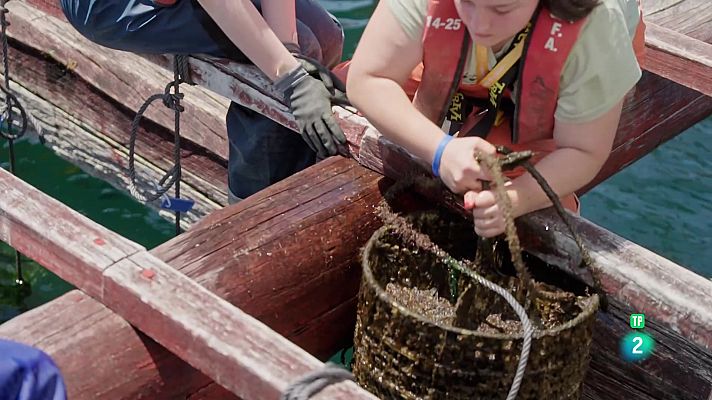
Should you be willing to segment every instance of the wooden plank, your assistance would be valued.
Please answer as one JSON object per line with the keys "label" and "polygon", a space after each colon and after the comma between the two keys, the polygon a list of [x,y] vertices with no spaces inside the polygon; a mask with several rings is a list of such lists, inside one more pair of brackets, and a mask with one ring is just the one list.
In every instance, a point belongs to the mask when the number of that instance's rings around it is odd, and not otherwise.
{"label": "wooden plank", "polygon": [[[10,42],[12,55],[9,59],[13,79],[13,89],[16,83],[22,85],[23,99],[33,106],[32,114],[43,121],[50,145],[60,150],[59,154],[80,165],[85,164],[90,174],[106,177],[110,182],[123,190],[127,189],[128,136],[134,114],[118,100],[101,94],[97,89],[74,72],[68,70],[45,55],[11,40]],[[183,182],[197,190],[195,200],[201,202],[186,220],[197,219],[217,206],[227,204],[226,184],[227,180],[226,162],[202,148],[187,141],[182,141]],[[138,168],[139,175],[145,172],[161,175],[172,166],[173,150],[172,132],[145,119],[139,126],[136,145],[139,166],[145,166],[149,169]],[[67,123],[80,126],[81,130],[71,130],[65,129]],[[83,144],[93,144],[87,148]]]}
{"label": "wooden plank", "polygon": [[[93,126],[101,125],[101,121],[79,121],[43,98],[27,90],[13,80],[10,85],[23,106],[41,125],[46,146],[56,154],[93,176],[109,183],[120,190],[127,191],[128,185],[127,167],[128,149],[101,132],[94,130]],[[194,209],[181,215],[181,226],[187,230],[193,223],[213,211],[222,207],[226,201],[225,184],[218,189],[203,178],[211,177],[209,173],[204,177],[194,171],[205,171],[207,166],[219,166],[211,160],[193,153],[182,162],[184,169],[182,176],[181,197],[195,200]],[[161,153],[158,159],[152,158],[136,157],[137,187],[143,191],[155,189],[150,183],[159,181],[164,174],[171,156],[166,146],[165,153]],[[173,215],[160,208],[159,200],[147,204],[168,219],[174,219]],[[94,106],[98,109],[103,99],[95,99]],[[37,134],[30,125],[28,136]],[[213,197],[222,201],[217,203]],[[161,167],[153,162],[157,160]],[[223,167],[222,174],[227,174]],[[91,117],[87,113],[84,118]],[[145,142],[139,146],[144,147]],[[125,123],[130,123],[126,118]]]}
{"label": "wooden plank", "polygon": [[679,0],[673,1],[667,0],[663,1],[657,0],[644,0],[643,5],[646,21],[659,25],[703,42],[712,43],[712,10],[709,6],[709,0]]}
{"label": "wooden plank", "polygon": [[599,314],[594,330],[590,367],[584,383],[584,399],[590,400],[611,399],[643,399],[647,400],[660,399],[701,399],[712,390],[712,378],[708,375],[712,368],[712,353],[669,329],[667,324],[659,322],[656,318],[649,318],[647,313],[645,332],[654,338],[656,345],[652,356],[641,363],[631,363],[623,360],[619,353],[620,340],[631,331],[628,318],[630,314],[640,312],[639,308],[628,306],[617,299],[612,299],[610,312],[606,314]]}
{"label": "wooden plank", "polygon": [[[620,237],[579,217],[574,217],[574,227],[581,235],[595,262],[595,268],[605,290],[611,300],[611,313],[599,315],[592,353],[591,380],[587,382],[591,399],[606,398],[618,398],[685,399],[701,398],[712,389],[712,323],[712,282],[654,253]],[[644,313],[646,317],[646,331],[658,342],[653,357],[639,365],[627,363],[618,356],[618,341],[629,331],[628,316],[632,313]],[[537,231],[540,241],[556,246],[564,257],[574,253],[575,244],[551,210],[546,210],[526,219],[520,219],[518,227],[523,238]],[[550,229],[543,232],[539,228],[544,224]]]}
{"label": "wooden plank", "polygon": [[63,279],[76,285],[92,296],[101,295],[102,280],[101,276],[104,270],[118,261],[144,250],[144,248],[103,227],[34,188],[12,175],[4,169],[0,170],[0,239],[54,272]]}
{"label": "wooden plank", "polygon": [[701,64],[712,69],[712,44],[690,37],[679,32],[653,23],[647,23],[645,35],[646,39],[646,45],[648,46],[693,62]]}
{"label": "wooden plank", "polygon": [[687,60],[683,60],[678,57],[657,49],[648,48],[646,54],[647,70],[664,78],[674,81],[709,97],[712,93],[712,79],[710,79],[710,73],[711,69],[700,64]]}
{"label": "wooden plank", "polygon": [[101,399],[122,400],[146,399],[161,400],[185,399],[189,394],[202,392],[209,384],[219,395],[211,399],[235,399],[233,394],[213,383],[211,379],[195,369],[145,335],[138,331],[122,318],[81,291],[75,290],[0,325],[0,337],[32,345],[50,354],[60,369],[66,384],[69,399],[97,400]]}
{"label": "wooden plank", "polygon": [[380,191],[388,185],[379,175],[360,167],[352,160],[333,157],[282,181],[233,206],[214,212],[192,228],[189,232],[154,249],[154,254],[212,291],[306,348],[318,357],[328,358],[340,344],[347,345],[353,333],[353,320],[360,268],[357,259],[360,249],[381,223],[372,211],[381,199]]}
{"label": "wooden plank", "polygon": [[[145,252],[136,254],[115,264],[105,272],[103,303],[183,359],[198,369],[208,373],[215,381],[245,399],[277,399],[290,383],[306,373],[320,369],[324,364],[271,329],[153,256]],[[318,399],[377,399],[353,382],[345,382],[330,386],[311,398]]]}
{"label": "wooden plank", "polygon": [[[56,2],[53,6],[32,1],[8,2],[9,13],[13,28],[8,30],[8,36],[68,67],[92,86],[99,89],[103,94],[119,101],[125,107],[135,112],[150,95],[163,92],[165,86],[173,77],[172,72],[158,68],[152,63],[139,55],[113,50],[93,43],[79,34],[65,19]],[[182,136],[227,160],[227,142],[224,120],[229,101],[202,88],[182,85],[181,89],[185,94],[184,106],[190,118],[182,118]],[[173,112],[159,103],[147,110],[146,117],[169,130],[173,129]],[[85,108],[64,109],[79,119]],[[16,74],[20,71],[13,67],[12,72]],[[44,11],[52,11],[52,16]],[[42,70],[30,70],[36,73]]]}
{"label": "wooden plank", "polygon": [[642,0],[642,7],[643,13],[647,20],[650,16],[675,6],[687,0]]}

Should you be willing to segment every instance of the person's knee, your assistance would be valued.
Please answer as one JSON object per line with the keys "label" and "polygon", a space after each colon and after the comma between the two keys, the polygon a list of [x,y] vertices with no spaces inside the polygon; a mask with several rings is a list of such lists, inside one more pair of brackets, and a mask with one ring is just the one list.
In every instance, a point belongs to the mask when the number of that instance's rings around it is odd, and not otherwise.
{"label": "person's knee", "polygon": [[324,63],[322,49],[321,45],[314,34],[309,27],[299,20],[297,22],[298,40],[302,55],[304,55],[319,61],[319,62]]}
{"label": "person's knee", "polygon": [[121,42],[123,36],[138,19],[147,19],[146,10],[147,6],[143,9],[143,13],[134,12],[142,6],[129,0],[108,0],[100,2],[96,2],[89,0],[61,0],[61,7],[69,23],[81,34],[91,41],[106,47],[117,48],[116,44]]}
{"label": "person's knee", "polygon": [[344,40],[343,28],[337,19],[332,15],[320,4],[314,0],[297,0],[296,5],[297,19],[307,26],[316,38],[320,45],[322,56],[322,63],[326,66],[330,68],[334,66],[341,60],[342,56]]}

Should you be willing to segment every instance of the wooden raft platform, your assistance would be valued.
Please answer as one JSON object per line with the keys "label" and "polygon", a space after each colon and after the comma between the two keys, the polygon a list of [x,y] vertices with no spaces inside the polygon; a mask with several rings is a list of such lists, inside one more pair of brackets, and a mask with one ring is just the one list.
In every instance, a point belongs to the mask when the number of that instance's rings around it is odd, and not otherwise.
{"label": "wooden raft platform", "polygon": [[[214,293],[240,307],[322,358],[334,353],[351,339],[354,316],[354,303],[360,274],[356,259],[359,248],[379,225],[372,212],[388,182],[356,165],[352,160],[332,158],[288,179],[236,205],[214,213],[187,232],[150,252],[157,258],[170,263]],[[575,221],[596,261],[611,302],[611,313],[600,314],[595,329],[591,368],[587,376],[584,399],[640,398],[645,399],[704,399],[712,389],[712,381],[706,371],[712,370],[712,347],[711,282],[580,218]],[[223,398],[220,389],[211,385],[202,374],[180,363],[105,308],[75,293],[22,315],[0,326],[0,335],[35,344],[56,357],[61,368],[67,364],[70,390],[76,390],[74,398],[128,399],[141,393],[168,393],[181,396],[193,394],[201,398]],[[164,319],[178,316],[168,312],[157,318],[152,300],[131,299],[144,292],[119,290],[116,295],[96,297],[210,377],[223,376],[215,364],[201,364],[211,353],[203,354],[200,344],[176,349],[182,338]],[[81,276],[91,293],[97,279],[75,272],[82,269],[66,249],[59,253],[63,262],[44,256],[47,239],[27,240],[31,232],[43,238],[40,224],[27,217],[28,211],[15,210],[19,201],[0,201],[2,238],[80,287]],[[653,357],[640,365],[623,362],[618,356],[618,341],[627,330],[629,313],[646,312],[648,330],[659,344]],[[115,330],[122,343],[115,342],[106,349],[112,357],[89,361],[104,366],[87,375],[84,354],[92,354],[106,340],[97,333]],[[83,314],[96,331],[85,336],[57,335],[64,326],[70,333],[82,328],[69,325]],[[522,236],[530,235],[529,228],[540,234],[542,220],[521,224]],[[197,302],[181,311],[204,314],[210,307]],[[559,232],[556,238],[566,249],[571,239]],[[4,189],[16,190],[17,183],[3,178]],[[184,323],[181,328],[194,333],[196,327]],[[23,193],[16,196],[34,199],[40,195]],[[64,214],[51,202],[47,208]],[[59,235],[49,231],[49,237],[60,241]],[[115,289],[104,282],[104,292]],[[31,214],[39,216],[43,210],[36,209]],[[106,388],[107,379],[117,383]],[[64,312],[56,313],[61,302]],[[110,367],[122,366],[121,373]],[[548,232],[558,232],[554,224]],[[311,192],[317,186],[324,192]],[[535,218],[552,219],[541,214]],[[121,297],[118,306],[111,303]],[[165,372],[175,367],[176,373]]]}
{"label": "wooden raft platform", "polygon": [[[377,174],[356,174],[367,180],[343,194],[340,186],[331,187],[331,195],[310,198],[305,204],[294,199],[294,188],[313,189],[313,179],[336,167],[365,172],[351,161],[334,158],[285,181],[239,204],[209,217],[192,230],[151,252],[192,277],[216,294],[245,309],[285,335],[298,339],[301,333],[306,343],[301,345],[322,356],[332,354],[352,336],[353,305],[359,270],[353,265],[358,250],[378,224],[373,219],[372,208],[380,197]],[[592,365],[586,384],[586,399],[643,398],[703,399],[710,395],[712,363],[711,359],[710,282],[585,221],[578,221],[605,277],[604,286],[614,296],[613,312],[598,318]],[[636,122],[632,113],[620,124],[636,134],[617,138],[618,164],[601,173],[604,178],[680,131],[681,127],[710,114],[710,98],[649,73],[628,102],[625,110],[641,112],[647,119]],[[102,315],[105,325],[126,333],[122,337],[130,352],[115,355],[121,360],[128,361],[121,373],[105,371],[104,379],[138,377],[135,381],[122,380],[124,392],[105,393],[106,398],[135,398],[140,389],[163,395],[168,387],[197,398],[221,398],[226,394],[189,366],[180,367],[177,375],[166,374],[166,365],[179,366],[181,362],[145,337],[141,336],[109,311],[76,293],[56,301],[75,301]],[[261,78],[248,67],[195,58],[191,64],[204,80],[205,86],[229,90],[223,93],[253,107],[290,126],[285,111],[259,83]],[[403,163],[409,163],[407,155],[392,147],[363,121],[342,111],[353,152],[362,164],[395,177]],[[617,340],[627,327],[627,312],[646,312],[659,347],[656,356],[641,366],[623,363],[617,356]],[[0,326],[0,336],[21,338],[21,327],[33,326],[39,317],[60,320],[53,303]],[[305,248],[303,241],[316,246],[298,265],[289,264],[270,270],[274,258],[287,259]],[[287,225],[274,224],[280,213],[269,214],[263,203],[277,196],[282,202],[267,202],[272,207],[283,206],[293,217]],[[54,348],[81,349],[88,345],[69,337],[61,343],[53,342]],[[319,308],[329,296],[318,291],[330,281],[339,299]],[[315,222],[307,234],[300,233],[305,218],[333,224],[331,230]],[[86,382],[86,398],[96,398],[102,381]],[[339,329],[347,334],[314,335],[321,328]],[[149,326],[147,331],[170,349],[159,337],[168,333]],[[528,221],[550,224],[552,218],[543,213]],[[567,249],[567,236],[555,232],[557,242]],[[344,213],[371,221],[362,224],[354,223]],[[48,331],[36,330],[40,348]],[[345,226],[364,228],[357,233],[344,232]],[[294,286],[301,281],[309,282],[311,289]],[[562,253],[558,263],[565,264],[570,256]],[[220,371],[204,371],[210,377],[220,376]],[[118,97],[103,100],[116,107]],[[655,109],[646,103],[656,99],[659,108]],[[146,370],[135,371],[135,365],[147,365]],[[201,167],[215,161],[207,156]],[[389,168],[383,168],[383,159],[387,159]],[[79,311],[72,306],[66,313]],[[268,304],[283,299],[271,308]],[[185,357],[185,349],[176,353]],[[247,309],[257,307],[255,314]],[[362,200],[353,205],[353,198]],[[271,281],[284,278],[283,283]]]}
{"label": "wooden raft platform", "polygon": [[[136,244],[104,228],[19,180],[4,170],[0,170],[0,189],[4,194],[0,200],[0,238],[54,272],[125,319],[175,354],[242,399],[277,399],[289,384],[308,372],[320,369],[324,365],[315,358],[265,325],[162,261]],[[313,399],[376,399],[351,381],[332,385],[317,395]],[[122,377],[121,371],[114,370],[111,380]],[[79,348],[74,348],[73,353],[84,356]],[[95,371],[85,371],[84,377],[94,375]],[[294,191],[285,193],[292,197],[297,196]],[[278,310],[286,310],[285,303]],[[305,196],[314,196],[313,190]],[[253,288],[247,287],[248,296]]]}
{"label": "wooden raft platform", "polygon": [[708,96],[712,96],[712,9],[708,0],[643,0],[643,7],[645,19],[647,24],[646,41],[648,48],[647,60],[645,64],[646,69],[661,76],[682,84]]}

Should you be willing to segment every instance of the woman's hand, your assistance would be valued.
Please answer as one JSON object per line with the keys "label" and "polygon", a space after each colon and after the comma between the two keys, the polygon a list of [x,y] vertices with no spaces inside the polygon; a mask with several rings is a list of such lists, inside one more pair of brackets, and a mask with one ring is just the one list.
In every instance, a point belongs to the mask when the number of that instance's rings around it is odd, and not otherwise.
{"label": "woman's hand", "polygon": [[476,154],[488,154],[492,156],[496,155],[496,148],[488,142],[478,137],[468,137],[464,138],[455,138],[446,146],[443,152],[440,164],[439,174],[442,180],[449,189],[456,193],[464,193],[468,191],[476,191],[478,192],[482,190],[482,180],[490,180],[489,172],[481,164],[476,161]]}
{"label": "woman's hand", "polygon": [[[464,205],[465,209],[472,210],[472,212],[476,234],[481,237],[489,238],[497,236],[505,232],[505,216],[502,208],[496,201],[495,193],[491,190],[484,190],[476,191],[472,190],[467,192],[464,196]],[[506,192],[510,199],[513,218],[517,217],[516,196],[514,190],[507,190]]]}

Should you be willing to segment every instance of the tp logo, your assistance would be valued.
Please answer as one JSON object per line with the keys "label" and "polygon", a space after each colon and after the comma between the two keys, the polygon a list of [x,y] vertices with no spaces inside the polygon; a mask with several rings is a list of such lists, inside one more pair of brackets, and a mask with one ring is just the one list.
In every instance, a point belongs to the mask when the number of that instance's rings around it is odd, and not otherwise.
{"label": "tp logo", "polygon": [[[620,352],[623,359],[630,362],[636,362],[645,360],[652,354],[655,344],[652,337],[640,331],[633,331],[621,339],[620,346]],[[632,314],[630,317],[630,327],[634,329],[643,329],[645,325],[645,318],[644,314]]]}

